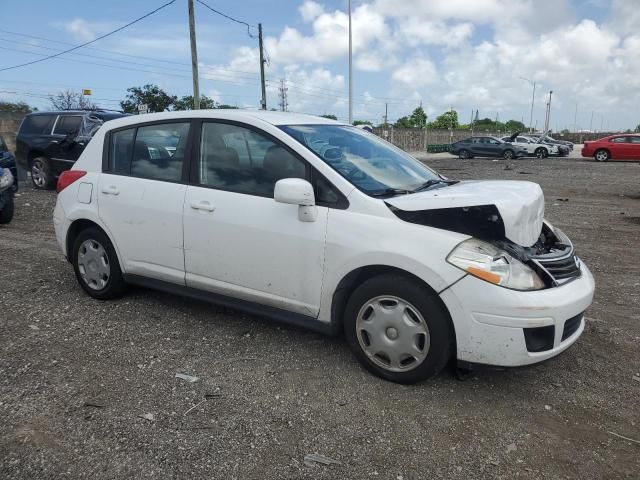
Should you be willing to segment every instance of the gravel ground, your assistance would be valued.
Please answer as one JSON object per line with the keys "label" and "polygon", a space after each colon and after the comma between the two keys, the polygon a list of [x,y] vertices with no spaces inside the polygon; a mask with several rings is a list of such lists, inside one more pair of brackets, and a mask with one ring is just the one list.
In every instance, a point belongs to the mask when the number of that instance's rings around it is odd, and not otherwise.
{"label": "gravel ground", "polygon": [[[599,164],[577,158],[511,161],[479,159],[464,161],[445,155],[424,155],[425,161],[453,179],[496,178],[538,181],[546,193],[547,218],[567,232],[596,277],[597,291],[583,337],[562,356],[533,368],[502,370],[481,369],[461,383],[448,371],[432,381],[413,386],[400,386],[377,379],[358,366],[341,338],[329,338],[244,314],[140,288],[132,289],[122,300],[104,303],[88,298],[77,285],[71,268],[57,249],[51,219],[56,194],[23,188],[18,198],[15,221],[0,231],[0,478],[256,478],[374,478],[395,479],[448,478],[637,478],[640,474],[640,253],[640,165],[636,163]],[[305,465],[304,456],[318,452],[340,463]],[[174,377],[177,371],[200,377],[194,384]]]}

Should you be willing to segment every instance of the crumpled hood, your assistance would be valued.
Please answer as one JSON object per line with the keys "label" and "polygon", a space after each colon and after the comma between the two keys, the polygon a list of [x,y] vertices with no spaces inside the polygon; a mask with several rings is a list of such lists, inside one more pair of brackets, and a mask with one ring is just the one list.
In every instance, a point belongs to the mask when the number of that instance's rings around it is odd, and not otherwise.
{"label": "crumpled hood", "polygon": [[495,205],[503,221],[506,238],[524,247],[532,246],[538,239],[541,233],[544,215],[544,197],[541,187],[536,183],[524,181],[464,181],[453,185],[387,199],[387,203],[401,210],[414,212],[419,211],[478,206],[485,205]]}

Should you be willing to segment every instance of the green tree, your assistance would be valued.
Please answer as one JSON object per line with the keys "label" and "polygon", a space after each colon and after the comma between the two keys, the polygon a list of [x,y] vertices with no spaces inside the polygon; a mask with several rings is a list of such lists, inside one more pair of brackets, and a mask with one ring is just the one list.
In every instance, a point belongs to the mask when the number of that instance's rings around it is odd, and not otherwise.
{"label": "green tree", "polygon": [[372,122],[371,122],[367,120],[354,120],[353,122],[353,126],[364,125],[368,125],[373,126]]}
{"label": "green tree", "polygon": [[452,110],[443,113],[443,114],[437,117],[434,121],[429,123],[429,128],[434,129],[441,129],[458,128],[459,124],[457,111]]}
{"label": "green tree", "polygon": [[638,124],[634,130],[634,133],[640,133],[640,124]]}
{"label": "green tree", "polygon": [[413,124],[408,116],[405,116],[398,119],[397,120],[394,124],[394,128],[413,128]]}
{"label": "green tree", "polygon": [[233,105],[223,104],[217,104],[216,108],[219,109],[238,109],[238,107]]}
{"label": "green tree", "polygon": [[146,104],[150,112],[161,112],[169,109],[177,101],[177,97],[169,94],[156,85],[148,84],[141,87],[132,87],[127,89],[128,93],[126,99],[120,102],[121,107],[125,113],[137,113],[139,104]]}
{"label": "green tree", "polygon": [[19,113],[30,113],[35,110],[24,102],[8,102],[0,101],[0,112]]}
{"label": "green tree", "polygon": [[320,115],[320,117],[335,120],[337,120],[337,116],[332,114],[322,114],[324,115]]}
{"label": "green tree", "polygon": [[[194,104],[193,95],[188,95],[181,98],[175,101],[173,105],[173,110],[183,111],[184,110],[192,110]],[[212,109],[216,108],[215,101],[203,94],[200,99],[200,109]]]}
{"label": "green tree", "polygon": [[421,105],[413,111],[409,119],[413,126],[413,128],[422,128],[426,127],[427,121],[427,115]]}
{"label": "green tree", "polygon": [[514,132],[514,133],[518,131],[522,132],[526,130],[526,128],[524,124],[520,121],[514,120],[508,120],[504,125],[507,131]]}

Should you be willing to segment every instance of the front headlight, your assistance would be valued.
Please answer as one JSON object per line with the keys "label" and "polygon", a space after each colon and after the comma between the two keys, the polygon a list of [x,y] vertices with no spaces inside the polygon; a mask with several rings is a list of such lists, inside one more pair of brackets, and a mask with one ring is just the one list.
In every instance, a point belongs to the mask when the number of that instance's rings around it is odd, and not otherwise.
{"label": "front headlight", "polygon": [[12,175],[10,170],[8,169],[4,169],[0,168],[0,191],[1,191],[7,188],[13,184],[13,175]]}
{"label": "front headlight", "polygon": [[460,243],[447,257],[448,262],[476,277],[491,283],[515,290],[538,290],[544,288],[545,284],[535,271],[510,255],[506,252],[486,242],[473,238]]}

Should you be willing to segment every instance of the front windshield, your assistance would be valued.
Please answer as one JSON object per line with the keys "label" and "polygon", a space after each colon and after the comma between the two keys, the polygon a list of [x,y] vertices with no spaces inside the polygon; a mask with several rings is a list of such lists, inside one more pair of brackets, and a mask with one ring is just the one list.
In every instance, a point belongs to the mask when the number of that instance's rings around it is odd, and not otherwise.
{"label": "front windshield", "polygon": [[375,135],[358,128],[340,125],[324,125],[287,125],[280,128],[308,148],[361,191],[370,195],[408,193],[421,187],[431,180],[436,183],[443,178],[414,158]]}

